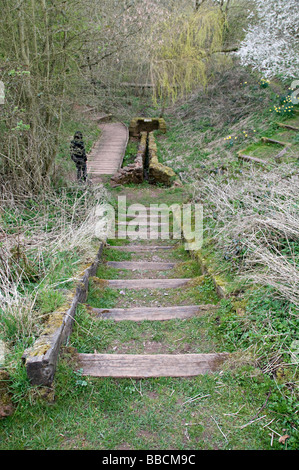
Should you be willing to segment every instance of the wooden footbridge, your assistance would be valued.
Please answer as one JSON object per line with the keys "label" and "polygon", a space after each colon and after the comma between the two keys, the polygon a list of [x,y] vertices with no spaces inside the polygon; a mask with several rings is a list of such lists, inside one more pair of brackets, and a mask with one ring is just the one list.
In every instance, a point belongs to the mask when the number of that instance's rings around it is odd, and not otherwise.
{"label": "wooden footbridge", "polygon": [[89,177],[95,182],[104,175],[113,175],[121,168],[129,137],[129,131],[125,124],[118,122],[104,122],[106,116],[102,117],[98,117],[99,125],[101,132],[101,136],[92,149],[88,157],[87,168]]}

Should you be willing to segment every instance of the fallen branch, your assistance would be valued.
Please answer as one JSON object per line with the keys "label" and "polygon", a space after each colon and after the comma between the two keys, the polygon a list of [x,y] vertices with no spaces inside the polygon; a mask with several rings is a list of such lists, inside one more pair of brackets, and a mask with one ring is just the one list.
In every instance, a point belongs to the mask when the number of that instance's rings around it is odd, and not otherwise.
{"label": "fallen branch", "polygon": [[255,419],[252,420],[244,425],[238,427],[241,429],[243,429],[252,424],[256,423],[256,422],[261,420],[267,416],[265,415],[262,416],[262,417]]}

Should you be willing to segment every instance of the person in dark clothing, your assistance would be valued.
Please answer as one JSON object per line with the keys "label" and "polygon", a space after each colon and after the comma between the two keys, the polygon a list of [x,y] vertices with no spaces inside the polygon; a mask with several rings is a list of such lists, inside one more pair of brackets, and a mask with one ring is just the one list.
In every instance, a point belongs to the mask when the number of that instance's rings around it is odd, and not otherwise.
{"label": "person in dark clothing", "polygon": [[76,165],[77,169],[77,178],[79,182],[83,181],[85,182],[87,178],[87,164],[86,166],[87,159],[84,142],[83,140],[83,136],[81,132],[77,131],[75,134],[70,146],[71,158]]}

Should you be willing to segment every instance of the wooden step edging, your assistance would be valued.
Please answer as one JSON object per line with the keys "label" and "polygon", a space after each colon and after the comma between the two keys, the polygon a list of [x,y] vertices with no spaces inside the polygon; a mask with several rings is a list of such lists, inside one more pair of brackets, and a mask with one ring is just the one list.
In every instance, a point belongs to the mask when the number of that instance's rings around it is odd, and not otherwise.
{"label": "wooden step edging", "polygon": [[104,377],[125,378],[133,378],[137,379],[155,377],[192,377],[219,371],[222,364],[229,358],[229,353],[191,354],[181,354],[177,355],[163,354],[142,355],[126,354],[88,354],[78,353],[76,359],[78,367],[83,370],[82,376]]}
{"label": "wooden step edging", "polygon": [[263,165],[268,166],[268,165],[273,166],[277,166],[276,164],[271,162],[267,160],[264,160],[244,154],[244,150],[238,152],[237,157],[242,160],[250,163],[254,163]]}
{"label": "wooden step edging", "polygon": [[93,263],[85,270],[82,278],[78,280],[77,284],[73,293],[62,308],[50,314],[40,337],[36,340],[34,344],[23,353],[22,360],[27,372],[27,375],[32,385],[50,386],[54,378],[61,345],[67,340],[71,333],[78,304],[86,301],[88,290],[89,278],[95,275],[101,259],[104,243],[101,243],[99,250]]}
{"label": "wooden step edging", "polygon": [[112,267],[116,269],[133,270],[160,271],[169,270],[173,269],[176,265],[178,263],[164,262],[140,262],[132,261],[134,262],[126,261],[119,262],[113,261],[109,261],[108,263],[107,261],[107,266]]}
{"label": "wooden step edging", "polygon": [[119,246],[115,245],[108,245],[109,249],[114,249],[123,251],[128,252],[137,252],[135,253],[142,252],[148,252],[148,251],[152,252],[158,250],[171,250],[175,248],[175,244],[174,246],[168,245],[169,246],[163,245],[155,245],[157,246],[149,245],[132,245],[128,244],[130,245],[123,245]]}
{"label": "wooden step edging", "polygon": [[277,122],[276,124],[280,127],[283,128],[290,130],[292,130],[298,132],[299,132],[299,127],[293,126],[289,124]]}
{"label": "wooden step edging", "polygon": [[162,278],[154,279],[149,278],[145,279],[123,279],[101,280],[107,283],[107,287],[117,289],[131,289],[135,290],[140,289],[173,289],[181,287],[189,283],[192,279],[188,278],[178,279],[166,279]]}
{"label": "wooden step edging", "polygon": [[113,308],[109,309],[99,308],[92,308],[92,314],[101,320],[112,320],[116,322],[127,321],[139,322],[140,321],[164,321],[176,319],[186,319],[195,317],[215,310],[217,306],[213,304],[204,304],[202,305],[194,305],[167,307],[142,307],[120,308]]}
{"label": "wooden step edging", "polygon": [[266,137],[262,137],[261,139],[263,143],[267,143],[274,144],[285,147],[291,147],[292,145],[291,143],[287,142],[283,142]]}

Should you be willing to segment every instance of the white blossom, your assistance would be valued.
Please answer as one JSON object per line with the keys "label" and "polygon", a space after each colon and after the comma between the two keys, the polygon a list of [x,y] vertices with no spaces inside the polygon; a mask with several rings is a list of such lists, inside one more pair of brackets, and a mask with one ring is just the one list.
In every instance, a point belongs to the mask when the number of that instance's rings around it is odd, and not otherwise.
{"label": "white blossom", "polygon": [[243,65],[250,66],[255,70],[261,71],[265,77],[270,78],[277,75],[281,75],[285,78],[298,78],[299,74],[299,0],[255,0],[257,15],[257,20],[248,27],[246,36],[242,43],[240,48],[237,53]]}

